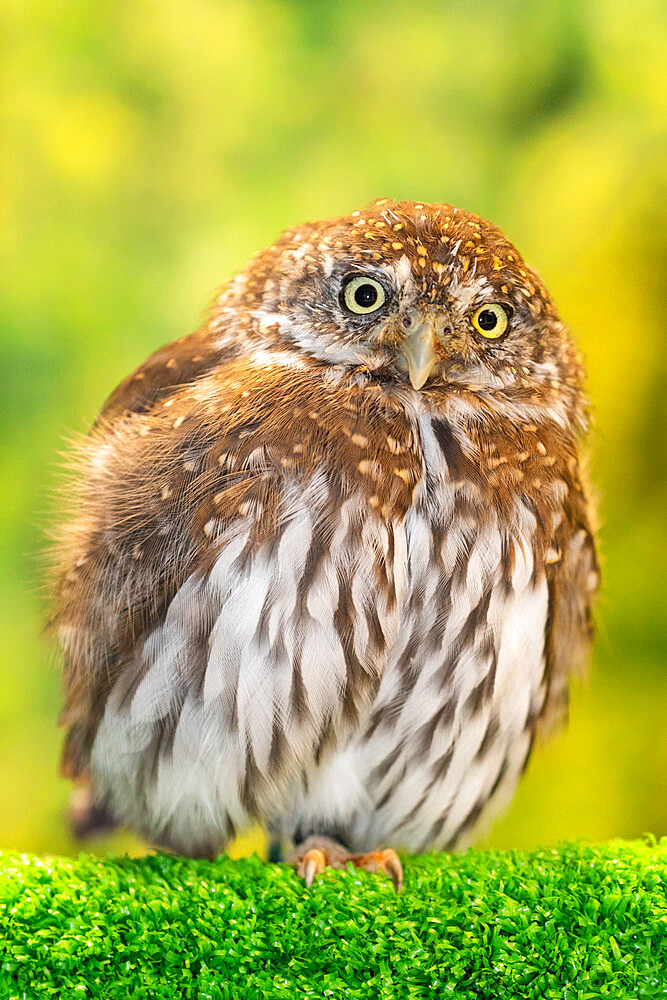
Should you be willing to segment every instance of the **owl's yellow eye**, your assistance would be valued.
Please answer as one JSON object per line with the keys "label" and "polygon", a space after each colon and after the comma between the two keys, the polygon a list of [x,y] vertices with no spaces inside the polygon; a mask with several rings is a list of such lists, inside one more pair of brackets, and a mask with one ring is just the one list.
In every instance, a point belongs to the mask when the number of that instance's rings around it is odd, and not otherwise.
{"label": "owl's yellow eye", "polygon": [[357,314],[365,314],[377,311],[385,303],[386,295],[384,288],[377,280],[365,275],[359,275],[354,277],[345,284],[342,297],[344,306],[351,312]]}
{"label": "owl's yellow eye", "polygon": [[488,303],[476,309],[472,316],[472,323],[476,330],[486,339],[498,339],[503,336],[507,329],[509,321],[509,317],[507,312],[499,303]]}

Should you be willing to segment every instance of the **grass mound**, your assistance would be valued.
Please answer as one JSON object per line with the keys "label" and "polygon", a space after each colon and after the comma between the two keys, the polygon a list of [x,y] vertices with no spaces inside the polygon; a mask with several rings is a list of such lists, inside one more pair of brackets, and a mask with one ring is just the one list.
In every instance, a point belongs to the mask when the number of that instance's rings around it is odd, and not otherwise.
{"label": "grass mound", "polygon": [[574,843],[528,853],[470,851],[460,856],[432,855],[405,859],[405,888],[397,898],[389,881],[355,870],[326,873],[307,891],[287,866],[265,864],[256,858],[235,862],[223,856],[212,863],[159,855],[137,859],[82,856],[75,860],[0,853],[0,998],[192,998],[196,1000],[287,997],[370,998],[528,998],[572,1000],[667,997],[667,840],[659,844],[615,841],[599,845]]}

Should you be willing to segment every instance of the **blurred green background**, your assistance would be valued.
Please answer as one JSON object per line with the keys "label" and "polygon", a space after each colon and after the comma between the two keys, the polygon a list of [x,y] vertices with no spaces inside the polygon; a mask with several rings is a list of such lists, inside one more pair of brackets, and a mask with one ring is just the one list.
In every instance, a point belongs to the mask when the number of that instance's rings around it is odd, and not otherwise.
{"label": "blurred green background", "polygon": [[[666,104],[664,10],[656,0],[461,2],[285,3],[178,0],[155,2],[25,0],[0,6],[0,225],[3,231],[0,270],[0,465],[0,846],[42,852],[73,852],[62,814],[69,787],[58,776],[58,659],[40,634],[45,608],[39,557],[65,432],[84,430],[113,386],[157,346],[197,327],[217,287],[286,227],[307,219],[345,213],[377,196],[452,202],[499,223],[543,277],[586,353],[597,420],[590,440],[591,470],[599,497],[604,580],[594,661],[588,682],[575,685],[570,728],[539,749],[508,815],[493,828],[489,843],[520,848],[576,835],[597,838],[667,833],[667,693],[661,557],[665,495],[660,479],[664,387],[665,139],[659,123]],[[94,848],[141,850],[139,842],[123,833],[95,844]],[[238,853],[259,843],[256,835],[235,846]]]}

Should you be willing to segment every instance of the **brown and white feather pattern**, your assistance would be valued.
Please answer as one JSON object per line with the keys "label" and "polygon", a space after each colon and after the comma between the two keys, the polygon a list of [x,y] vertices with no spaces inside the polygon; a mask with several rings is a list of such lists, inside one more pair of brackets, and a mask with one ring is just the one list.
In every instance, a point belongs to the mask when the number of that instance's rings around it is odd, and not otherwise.
{"label": "brown and white feather pattern", "polygon": [[[384,842],[416,850],[464,843],[494,802],[507,801],[526,763],[538,723],[563,711],[570,667],[587,644],[597,568],[577,456],[577,437],[582,421],[579,363],[542,287],[536,294],[555,345],[546,358],[542,327],[521,377],[513,357],[496,371],[478,355],[417,391],[391,365],[395,328],[356,344],[345,361],[346,336],[308,304],[309,284],[333,280],[333,260],[356,216],[323,225],[322,239],[295,257],[293,233],[261,257],[224,294],[208,328],[160,351],[115,391],[81,449],[74,515],[62,542],[55,621],[65,650],[65,773],[91,782],[97,801],[153,841],[187,854],[211,853],[255,818],[288,837],[334,832],[356,851]],[[466,308],[479,292],[483,255],[478,255],[474,287],[455,260],[450,281],[435,267],[436,285],[424,285],[421,250],[411,262],[404,252],[409,219],[422,251],[440,224],[419,222],[425,208],[379,202],[376,219],[402,219],[386,263],[400,287],[396,309],[408,308],[419,294],[437,305],[436,287]],[[288,275],[294,282],[313,325],[290,313]],[[490,266],[507,289],[510,277],[499,267],[496,229]],[[344,246],[346,268],[362,251],[353,239]],[[461,224],[482,231],[475,216],[460,217]]]}

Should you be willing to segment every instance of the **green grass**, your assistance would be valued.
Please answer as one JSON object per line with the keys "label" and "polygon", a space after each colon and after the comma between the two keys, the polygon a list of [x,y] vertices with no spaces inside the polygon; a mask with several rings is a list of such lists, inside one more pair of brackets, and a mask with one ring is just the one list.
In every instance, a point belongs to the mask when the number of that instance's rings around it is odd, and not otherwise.
{"label": "green grass", "polygon": [[138,859],[83,856],[75,860],[0,853],[0,997],[196,998],[202,1000],[243,997],[438,998],[557,998],[565,1000],[605,997],[627,1000],[667,996],[667,843],[614,842],[598,845],[571,843],[532,852],[476,852],[405,859],[405,889],[397,898],[389,882],[357,870],[327,873],[308,891],[287,866],[267,865],[255,857],[240,862],[223,857],[212,863],[159,855]]}

